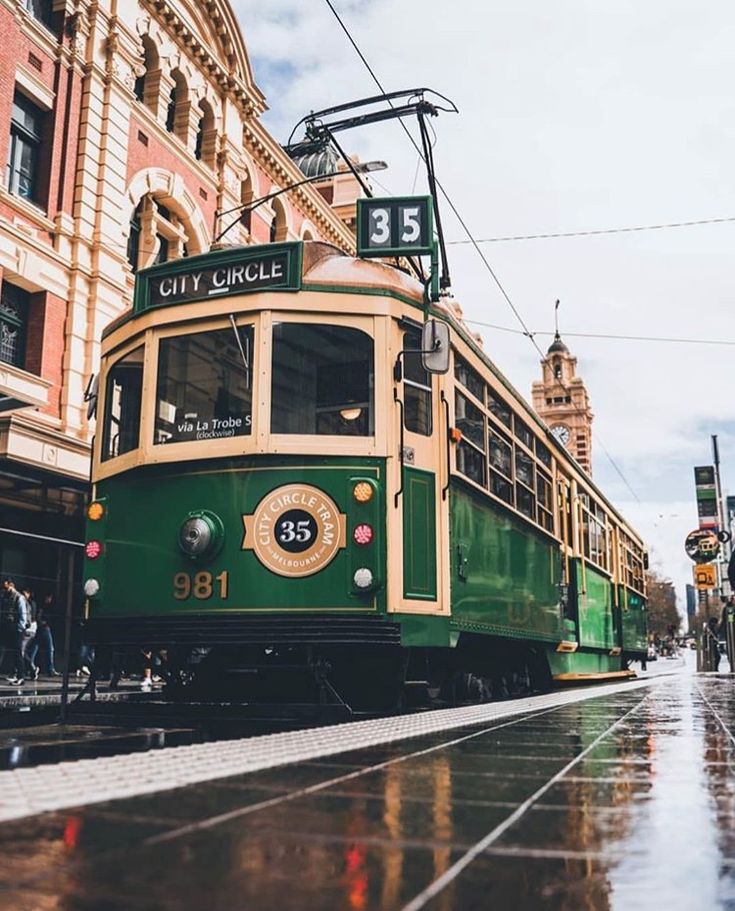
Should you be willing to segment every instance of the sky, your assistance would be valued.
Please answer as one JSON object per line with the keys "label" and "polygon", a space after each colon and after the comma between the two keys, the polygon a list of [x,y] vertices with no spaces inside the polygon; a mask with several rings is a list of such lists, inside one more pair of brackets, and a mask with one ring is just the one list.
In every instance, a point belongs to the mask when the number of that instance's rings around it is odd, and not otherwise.
{"label": "sky", "polygon": [[[453,99],[460,111],[433,119],[437,175],[476,239],[591,230],[735,217],[735,5],[725,0],[616,0],[515,0],[501,3],[494,0],[332,0],[351,33],[387,91],[427,86]],[[735,492],[735,220],[729,223],[594,236],[485,243],[480,245],[509,296],[543,351],[550,345],[557,297],[562,335],[576,357],[593,405],[593,479],[647,540],[653,567],[675,582],[683,611],[685,583],[691,581],[691,563],[682,549],[684,538],[697,524],[692,466],[711,463],[711,434],[718,434],[724,486]],[[284,143],[296,122],[307,112],[374,94],[378,90],[324,0],[233,0],[258,83],[270,106],[263,123]],[[452,290],[472,328],[482,333],[485,351],[525,396],[541,373],[538,353],[524,335],[479,324],[520,330],[519,323],[471,246],[449,244]],[[375,193],[403,195],[426,190],[412,145],[395,122],[342,134],[342,143],[365,160],[382,159],[390,165],[374,182]],[[650,336],[731,342],[725,345],[577,338],[570,333]],[[467,237],[444,206],[445,235],[451,243]]]}

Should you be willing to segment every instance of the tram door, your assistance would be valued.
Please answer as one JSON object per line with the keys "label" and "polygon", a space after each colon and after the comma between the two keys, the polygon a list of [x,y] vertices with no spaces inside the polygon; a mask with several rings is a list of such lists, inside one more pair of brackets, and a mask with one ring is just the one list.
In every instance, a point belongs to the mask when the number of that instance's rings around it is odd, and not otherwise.
{"label": "tram door", "polygon": [[567,633],[574,633],[574,638],[578,639],[577,589],[574,580],[575,575],[572,558],[574,553],[573,526],[572,517],[572,493],[569,479],[558,473],[557,478],[557,512],[558,536],[561,540],[560,556],[561,564],[561,590],[560,597],[561,615],[564,639],[569,638]]}
{"label": "tram door", "polygon": [[442,409],[441,387],[443,378],[425,372],[419,352],[421,348],[421,325],[402,320],[399,324],[402,379],[394,381],[395,419],[399,423],[397,489],[388,509],[394,512],[393,530],[400,528],[401,560],[397,560],[397,548],[392,552],[393,580],[389,602],[391,610],[425,614],[449,614],[449,606],[445,564],[448,557],[448,501],[443,498],[446,468],[441,456],[446,453],[446,424]]}

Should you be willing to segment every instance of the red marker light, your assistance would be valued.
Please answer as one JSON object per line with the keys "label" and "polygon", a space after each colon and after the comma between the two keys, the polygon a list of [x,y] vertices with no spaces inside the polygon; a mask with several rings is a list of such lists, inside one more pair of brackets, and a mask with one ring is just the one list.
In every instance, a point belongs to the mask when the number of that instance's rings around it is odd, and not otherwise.
{"label": "red marker light", "polygon": [[370,544],[373,538],[373,531],[371,526],[367,524],[361,524],[356,526],[353,533],[353,540],[359,545],[366,545]]}
{"label": "red marker light", "polygon": [[85,544],[85,554],[88,559],[93,560],[97,559],[101,555],[103,548],[101,543],[97,540],[91,540]]}

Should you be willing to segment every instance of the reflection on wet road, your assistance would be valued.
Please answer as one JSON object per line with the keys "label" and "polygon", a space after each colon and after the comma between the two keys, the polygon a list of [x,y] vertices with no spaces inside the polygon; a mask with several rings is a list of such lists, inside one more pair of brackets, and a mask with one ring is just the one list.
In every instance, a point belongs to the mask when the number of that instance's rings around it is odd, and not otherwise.
{"label": "reflection on wet road", "polygon": [[558,911],[667,908],[671,909],[735,909],[735,682],[725,676],[679,676],[658,681],[650,686],[476,728],[427,736],[191,787],[20,820],[0,828],[2,906],[39,911],[218,909],[340,911],[531,909]]}

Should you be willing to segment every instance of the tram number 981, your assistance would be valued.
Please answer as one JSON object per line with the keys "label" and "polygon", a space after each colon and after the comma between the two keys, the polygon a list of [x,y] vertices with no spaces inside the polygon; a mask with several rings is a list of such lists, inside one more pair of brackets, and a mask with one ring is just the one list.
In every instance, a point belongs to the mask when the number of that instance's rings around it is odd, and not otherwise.
{"label": "tram number 981", "polygon": [[178,600],[185,600],[192,597],[198,600],[209,600],[213,595],[223,600],[228,597],[229,575],[225,570],[215,577],[210,572],[202,571],[194,574],[182,572],[176,574],[173,579],[174,593],[174,598]]}

